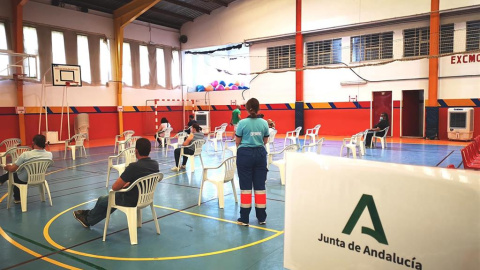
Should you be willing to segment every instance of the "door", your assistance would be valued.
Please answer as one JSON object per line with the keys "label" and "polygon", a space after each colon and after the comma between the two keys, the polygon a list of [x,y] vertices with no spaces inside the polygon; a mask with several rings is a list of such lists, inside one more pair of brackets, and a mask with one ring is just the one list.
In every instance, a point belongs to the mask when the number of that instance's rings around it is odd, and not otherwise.
{"label": "door", "polygon": [[402,93],[402,107],[401,111],[402,123],[402,131],[401,133],[402,137],[423,137],[423,130],[424,108],[424,90],[403,90]]}
{"label": "door", "polygon": [[391,136],[393,127],[392,120],[393,119],[392,114],[392,91],[383,91],[379,92],[373,92],[372,111],[372,126],[376,125],[380,120],[380,116],[383,112],[387,113],[390,126],[389,131],[387,135]]}

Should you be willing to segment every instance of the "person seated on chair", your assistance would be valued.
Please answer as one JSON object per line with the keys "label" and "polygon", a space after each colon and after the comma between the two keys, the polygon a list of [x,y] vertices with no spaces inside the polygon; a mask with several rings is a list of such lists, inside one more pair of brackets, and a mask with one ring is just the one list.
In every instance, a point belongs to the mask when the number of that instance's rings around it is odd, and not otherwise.
{"label": "person seated on chair", "polygon": [[[130,163],[125,169],[125,170],[112,186],[112,190],[117,191],[126,188],[138,179],[153,173],[159,172],[159,165],[157,161],[151,159],[149,156],[151,149],[151,145],[149,140],[145,138],[139,138],[136,142],[135,149],[136,157],[139,161]],[[98,199],[93,209],[89,210],[81,210],[73,211],[73,217],[83,225],[86,228],[94,225],[106,218],[108,203],[108,195],[106,195],[98,198]],[[136,206],[138,199],[138,190],[136,187],[128,192],[122,193],[117,193],[115,199],[117,204],[124,206],[131,207]],[[113,207],[111,213],[115,211]]]}
{"label": "person seated on chair", "polygon": [[373,136],[373,132],[377,132],[375,136],[383,136],[384,134],[384,132],[378,132],[379,131],[384,129],[390,125],[388,118],[388,114],[384,112],[380,116],[380,120],[373,128],[373,129],[368,130],[370,131],[367,135],[365,139],[365,145],[366,147],[370,147],[372,138]]}
{"label": "person seated on chair", "polygon": [[164,116],[161,120],[161,124],[159,128],[154,136],[155,138],[158,142],[160,147],[164,147],[163,141],[159,138],[164,138],[166,129],[171,127],[170,123],[168,121]]}
{"label": "person seated on chair", "polygon": [[[36,159],[52,159],[52,153],[45,150],[46,142],[46,136],[39,134],[34,136],[32,146],[33,150],[22,153],[15,162],[14,164],[5,165],[4,169],[9,172],[14,172],[13,177],[15,183],[23,184],[27,184],[26,182],[28,178],[27,171],[23,169],[19,172],[16,171],[20,165],[28,161]],[[14,203],[20,203],[20,192],[18,187],[14,186]],[[0,183],[1,185],[8,180],[8,173],[0,176]]]}
{"label": "person seated on chair", "polygon": [[[198,123],[195,123],[191,125],[192,132],[185,140],[182,145],[183,146],[187,146],[194,143],[195,141],[204,139],[204,135],[201,128]],[[185,169],[185,167],[188,157],[184,156],[183,155],[183,159],[181,167],[178,166],[180,166],[179,161],[180,157],[181,149],[180,147],[176,149],[175,149],[174,153],[175,159],[175,166],[170,169],[173,171],[177,171],[180,169]],[[184,154],[191,155],[193,155],[195,151],[195,146],[193,145],[187,148],[184,148]]]}
{"label": "person seated on chair", "polygon": [[183,131],[186,132],[188,134],[190,134],[190,130],[191,126],[195,123],[196,123],[198,122],[194,119],[194,115],[189,115],[189,122],[187,124],[187,128]]}

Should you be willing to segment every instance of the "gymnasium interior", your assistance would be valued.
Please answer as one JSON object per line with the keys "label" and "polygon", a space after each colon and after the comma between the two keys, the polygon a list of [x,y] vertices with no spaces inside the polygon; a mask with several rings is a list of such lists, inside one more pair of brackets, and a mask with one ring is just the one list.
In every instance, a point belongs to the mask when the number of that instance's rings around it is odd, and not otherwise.
{"label": "gymnasium interior", "polygon": [[[0,174],[10,177],[0,188],[0,269],[418,269],[480,269],[480,0],[406,0],[402,1],[344,0],[5,0],[0,2]],[[251,212],[248,227],[236,223],[245,197],[240,188],[237,168],[230,166],[238,159],[232,113],[238,107],[242,121],[249,116],[245,103],[254,97],[260,104],[260,117],[272,124],[267,141],[266,225]],[[135,162],[135,141],[146,137],[151,143],[150,158],[158,162],[159,170],[148,205],[114,212],[106,220],[85,229],[71,213],[93,208],[100,196],[112,195],[111,188],[130,162]],[[21,202],[13,199],[14,176],[6,166],[31,149],[36,134],[44,135],[53,160],[40,174],[41,180],[24,185]],[[191,115],[202,128],[204,140],[182,169],[175,163],[174,152],[182,148]],[[377,128],[386,119],[386,128]],[[166,119],[170,128],[162,128]]]}

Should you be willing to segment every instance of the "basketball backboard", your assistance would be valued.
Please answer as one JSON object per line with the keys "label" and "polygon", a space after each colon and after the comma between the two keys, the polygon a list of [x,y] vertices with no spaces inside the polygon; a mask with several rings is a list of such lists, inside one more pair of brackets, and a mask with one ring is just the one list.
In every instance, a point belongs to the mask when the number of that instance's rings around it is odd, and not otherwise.
{"label": "basketball backboard", "polygon": [[53,86],[82,86],[81,74],[81,70],[79,65],[70,65],[56,64],[52,64],[52,80]]}

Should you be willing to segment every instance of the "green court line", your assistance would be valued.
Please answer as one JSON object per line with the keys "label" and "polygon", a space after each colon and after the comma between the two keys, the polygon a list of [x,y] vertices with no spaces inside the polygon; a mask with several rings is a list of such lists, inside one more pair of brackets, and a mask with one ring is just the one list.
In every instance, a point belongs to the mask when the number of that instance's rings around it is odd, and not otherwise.
{"label": "green court line", "polygon": [[[5,230],[5,231],[14,236],[25,241],[30,243],[48,250],[53,252],[52,254],[48,254],[43,257],[46,257],[54,254],[58,254],[66,257],[96,269],[102,270],[106,270],[107,269],[87,261],[81,259],[75,256],[65,253],[62,251],[42,244],[25,237],[22,236],[13,232]],[[33,260],[36,260],[40,258],[37,258]]]}

